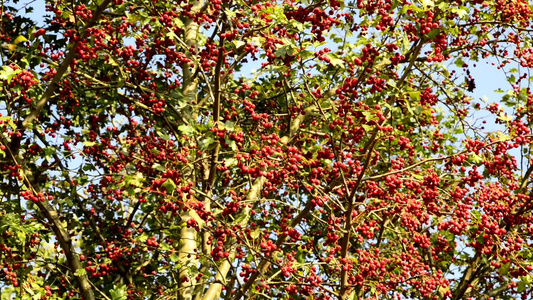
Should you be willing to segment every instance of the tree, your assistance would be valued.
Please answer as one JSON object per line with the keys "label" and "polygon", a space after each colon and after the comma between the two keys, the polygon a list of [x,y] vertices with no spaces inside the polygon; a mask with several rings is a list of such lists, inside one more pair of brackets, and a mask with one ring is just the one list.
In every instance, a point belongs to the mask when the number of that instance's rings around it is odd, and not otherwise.
{"label": "tree", "polygon": [[[0,285],[3,299],[228,299],[530,299],[533,291],[533,228],[530,149],[533,100],[528,76],[533,60],[531,4],[527,0],[317,1],[258,1],[252,0],[144,1],[140,0],[62,1],[47,1],[44,21],[30,18],[17,0],[2,6],[1,46],[0,163],[2,199],[0,203]],[[477,64],[493,64],[494,72],[502,72],[507,81],[496,87],[504,96],[478,100],[472,92],[484,77],[474,78]]]}

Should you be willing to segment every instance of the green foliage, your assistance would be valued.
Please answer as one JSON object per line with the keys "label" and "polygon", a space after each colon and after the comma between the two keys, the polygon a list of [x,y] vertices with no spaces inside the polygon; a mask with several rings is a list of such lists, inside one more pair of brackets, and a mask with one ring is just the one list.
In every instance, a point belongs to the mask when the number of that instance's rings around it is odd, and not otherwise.
{"label": "green foliage", "polygon": [[[531,28],[533,15],[528,1],[295,1],[291,2],[231,1],[106,1],[46,2],[49,15],[38,21],[25,16],[34,4],[4,3],[0,29],[0,254],[0,287],[3,299],[247,299],[443,299],[528,298],[533,292],[533,253],[531,249],[531,126],[533,103],[527,70],[533,66]],[[492,65],[506,77],[494,87],[499,98],[478,99],[480,65]]]}

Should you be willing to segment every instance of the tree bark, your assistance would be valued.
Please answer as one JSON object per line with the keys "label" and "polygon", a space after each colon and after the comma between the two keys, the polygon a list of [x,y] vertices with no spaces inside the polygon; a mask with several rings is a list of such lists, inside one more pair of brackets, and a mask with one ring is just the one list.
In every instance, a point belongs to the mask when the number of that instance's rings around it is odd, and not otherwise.
{"label": "tree bark", "polygon": [[[194,295],[194,288],[196,284],[195,276],[191,276],[191,270],[198,267],[198,261],[196,257],[196,251],[198,247],[198,236],[195,228],[189,228],[184,224],[193,217],[187,211],[183,211],[180,216],[181,221],[180,239],[178,245],[179,252],[178,259],[180,265],[177,298],[180,300],[192,300]],[[183,67],[183,92],[187,105],[185,116],[189,117],[189,121],[193,124],[196,120],[195,117],[196,113],[193,108],[197,106],[197,93],[198,83],[196,73],[198,66],[194,66]],[[194,46],[198,41],[198,36],[199,24],[191,19],[187,19],[184,23],[185,27],[184,34],[184,41],[187,47]],[[198,13],[203,5],[203,0],[195,1],[191,9],[192,14]],[[183,174],[183,177],[193,181],[194,172],[191,167],[190,174]],[[183,50],[187,52],[188,48]]]}
{"label": "tree bark", "polygon": [[[230,255],[227,259],[222,261],[217,270],[218,271],[215,277],[215,283],[211,284],[203,299],[204,300],[214,300],[219,299],[222,288],[226,283],[226,277],[228,273],[231,268],[231,263],[235,257],[236,251],[236,247],[233,246],[230,251]],[[253,183],[247,196],[247,200],[254,200],[260,197],[260,193],[263,186],[266,181],[266,177],[259,177]],[[245,218],[239,225],[244,228],[247,224],[249,218]],[[243,214],[250,215],[251,208],[244,208]],[[235,244],[233,240],[233,244]]]}

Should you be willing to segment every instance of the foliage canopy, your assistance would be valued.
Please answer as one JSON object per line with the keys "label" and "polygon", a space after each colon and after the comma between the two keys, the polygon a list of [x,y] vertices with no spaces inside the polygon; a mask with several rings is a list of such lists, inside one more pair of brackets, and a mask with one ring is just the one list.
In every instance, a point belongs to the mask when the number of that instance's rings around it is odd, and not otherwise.
{"label": "foliage canopy", "polygon": [[[3,2],[1,19],[0,122],[0,279],[1,299],[204,299],[530,299],[533,291],[533,227],[530,147],[533,98],[528,72],[533,65],[533,14],[528,0],[358,0],[354,1],[158,0],[46,0],[45,19],[32,19],[28,13],[34,3]],[[476,85],[475,68],[486,64],[508,80],[498,83],[498,98],[474,99]]]}

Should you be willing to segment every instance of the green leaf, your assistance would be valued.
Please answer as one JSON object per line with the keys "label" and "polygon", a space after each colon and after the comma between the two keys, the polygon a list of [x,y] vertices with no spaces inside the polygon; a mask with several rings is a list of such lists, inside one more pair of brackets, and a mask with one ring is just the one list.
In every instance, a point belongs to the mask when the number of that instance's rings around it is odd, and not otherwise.
{"label": "green leaf", "polygon": [[162,184],[162,188],[163,187],[166,189],[167,193],[171,193],[171,192],[175,191],[176,187],[177,187],[173,180],[169,178]]}
{"label": "green leaf", "polygon": [[523,276],[520,277],[521,281],[526,282],[524,283],[529,284],[533,283],[533,275],[531,274],[527,274],[529,275]]}
{"label": "green leaf", "polygon": [[9,75],[14,71],[11,67],[7,66],[2,66],[2,71],[0,71],[0,79],[5,80],[7,80]]}
{"label": "green leaf", "polygon": [[32,300],[38,300],[42,299],[45,295],[45,291],[41,291],[43,290],[40,291],[32,296]]}
{"label": "green leaf", "polygon": [[419,91],[415,91],[417,92],[408,92],[409,95],[411,99],[415,100],[416,101],[420,101],[421,97],[421,92]]}
{"label": "green leaf", "polygon": [[[26,237],[26,233],[22,230],[17,230],[16,233],[17,239],[22,243],[20,244],[25,245]],[[20,229],[22,229],[21,227]]]}
{"label": "green leaf", "polygon": [[471,161],[475,163],[476,164],[477,164],[481,163],[483,159],[478,155],[474,153],[472,153],[471,156]]}
{"label": "green leaf", "polygon": [[51,161],[54,154],[55,154],[56,150],[54,147],[47,147],[43,149],[43,152],[46,160],[50,162]]}
{"label": "green leaf", "polygon": [[17,290],[13,287],[6,287],[8,288],[3,289],[5,288],[2,289],[1,300],[9,300],[13,299],[12,295],[14,295],[16,291]]}
{"label": "green leaf", "polygon": [[21,70],[19,69],[15,70],[12,68],[8,66],[2,66],[2,70],[0,72],[0,79],[5,80],[9,83],[10,83],[11,79],[21,72]]}
{"label": "green leaf", "polygon": [[233,10],[229,10],[231,9],[224,8],[224,13],[225,13],[227,17],[233,18],[236,17],[236,12]]}
{"label": "green leaf", "polygon": [[173,22],[177,27],[182,28],[184,27],[184,23],[182,22],[180,18],[175,18],[174,17]]}
{"label": "green leaf", "polygon": [[132,186],[141,187],[143,182],[145,181],[145,179],[143,173],[139,172],[134,175],[128,175],[124,177],[124,186]]}
{"label": "green leaf", "polygon": [[509,273],[510,267],[511,264],[509,263],[505,263],[507,264],[502,265],[499,270],[499,274],[503,276],[507,275]]}
{"label": "green leaf", "polygon": [[362,113],[365,117],[367,122],[368,121],[377,120],[377,116],[372,112],[368,111],[363,111]]}
{"label": "green leaf", "polygon": [[503,112],[501,112],[499,116],[499,120],[500,119],[503,121],[508,122],[512,120],[512,117],[511,117],[505,113]]}
{"label": "green leaf", "polygon": [[464,8],[457,8],[453,7],[452,9],[451,7],[451,12],[457,14],[460,19],[461,19],[466,15],[468,14],[468,10],[467,9],[463,7]]}
{"label": "green leaf", "polygon": [[434,6],[434,1],[432,0],[422,0],[422,5],[425,9],[430,8]]}
{"label": "green leaf", "polygon": [[481,213],[478,211],[475,210],[471,211],[471,213],[472,215],[476,221],[480,221],[481,219]]}
{"label": "green leaf", "polygon": [[448,9],[449,5],[447,1],[442,1],[436,6],[442,11],[446,11]]}
{"label": "green leaf", "polygon": [[261,37],[259,37],[255,36],[254,38],[253,36],[251,40],[254,45],[259,47],[263,45],[265,38]]}
{"label": "green leaf", "polygon": [[432,40],[440,33],[440,29],[438,28],[436,29],[432,29],[428,35],[427,34],[427,38],[430,40]]}
{"label": "green leaf", "polygon": [[287,52],[287,48],[286,46],[282,46],[282,47],[277,48],[274,54],[275,54],[276,57],[279,57],[284,58],[286,56]]}
{"label": "green leaf", "polygon": [[240,213],[236,219],[235,218],[234,224],[246,224],[246,223],[249,218],[249,217],[248,213],[244,212],[243,212],[241,213]]}
{"label": "green leaf", "polygon": [[237,49],[245,45],[247,44],[244,41],[240,40],[233,40],[233,43]]}
{"label": "green leaf", "polygon": [[235,123],[230,121],[226,121],[222,126],[222,128],[226,129],[226,130],[231,132],[235,130]]}
{"label": "green leaf", "polygon": [[517,288],[517,292],[520,293],[525,291],[526,287],[526,283],[522,281],[520,281],[519,283],[518,281]]}
{"label": "green leaf", "polygon": [[161,242],[159,245],[159,249],[160,249],[165,252],[170,250],[170,246],[169,244],[165,242]]}
{"label": "green leaf", "polygon": [[158,171],[162,172],[166,171],[165,166],[164,168],[161,164],[157,163],[154,163],[152,166],[152,168]]}
{"label": "green leaf", "polygon": [[227,158],[229,159],[225,159],[225,166],[228,167],[237,165],[238,162],[237,159],[233,158]]}
{"label": "green leaf", "polygon": [[122,284],[118,285],[115,285],[113,289],[109,291],[112,300],[125,300],[127,299],[126,286]]}
{"label": "green leaf", "polygon": [[189,125],[180,125],[178,128],[183,134],[188,136],[192,135],[196,132],[195,128]]}
{"label": "green leaf", "polygon": [[170,139],[169,135],[165,133],[160,131],[156,131],[156,134],[161,138],[166,141],[169,141]]}
{"label": "green leaf", "polygon": [[330,64],[336,67],[344,67],[344,62],[341,58],[340,60],[337,55],[333,53],[327,53],[325,56],[330,60]]}
{"label": "green leaf", "polygon": [[300,249],[298,249],[296,255],[296,260],[300,263],[302,264],[306,262],[305,256],[306,258],[306,256],[304,251]]}
{"label": "green leaf", "polygon": [[136,241],[142,243],[146,242],[148,238],[148,235],[146,233],[142,233],[141,235],[135,238]]}
{"label": "green leaf", "polygon": [[361,127],[364,127],[362,128],[366,131],[364,132],[369,132],[373,130],[375,128],[369,125],[363,124],[361,124]]}
{"label": "green leaf", "polygon": [[85,269],[83,268],[79,268],[81,269],[77,269],[75,273],[73,274],[78,277],[85,276],[87,273]]}
{"label": "green leaf", "polygon": [[322,109],[328,109],[332,107],[333,107],[334,103],[332,100],[328,99],[326,100],[321,103],[320,104]]}
{"label": "green leaf", "polygon": [[226,138],[226,142],[230,147],[233,151],[237,151],[238,149],[236,142],[237,141],[231,140],[227,140]]}
{"label": "green leaf", "polygon": [[255,240],[256,239],[260,236],[261,230],[260,232],[259,228],[256,228],[255,230],[250,233],[251,238]]}
{"label": "green leaf", "polygon": [[169,259],[173,262],[174,262],[174,263],[179,261],[179,256],[175,253],[173,253],[169,255]]}
{"label": "green leaf", "polygon": [[291,19],[290,22],[292,26],[296,28],[299,32],[302,32],[304,29],[304,24],[303,24],[300,22],[294,19]]}
{"label": "green leaf", "polygon": [[217,141],[212,137],[208,137],[204,139],[200,142],[201,149],[211,149],[210,146],[214,144]]}

